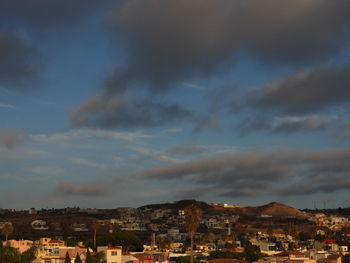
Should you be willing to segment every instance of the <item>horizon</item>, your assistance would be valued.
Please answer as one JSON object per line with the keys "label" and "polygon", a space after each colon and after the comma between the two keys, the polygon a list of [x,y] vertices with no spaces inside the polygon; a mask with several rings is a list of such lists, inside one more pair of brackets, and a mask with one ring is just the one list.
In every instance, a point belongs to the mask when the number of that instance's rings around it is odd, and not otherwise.
{"label": "horizon", "polygon": [[294,207],[328,207],[350,207],[350,164],[350,1],[340,0],[314,0],[304,1],[284,0],[183,0],[108,0],[104,1],[66,0],[0,0],[0,186],[0,207],[89,207],[139,206],[146,203],[189,198],[254,206],[276,200]]}
{"label": "horizon", "polygon": [[251,206],[253,205],[242,206],[238,204],[226,203],[221,203],[209,202],[201,200],[189,199],[183,199],[179,200],[161,203],[153,203],[145,204],[138,206],[134,207],[130,206],[126,206],[108,207],[110,208],[104,207],[82,207],[78,206],[60,207],[43,207],[39,208],[35,207],[31,207],[26,209],[25,208],[21,209],[7,208],[0,208],[0,210],[13,210],[18,212],[21,211],[27,211],[31,209],[34,209],[38,211],[45,210],[57,209],[58,210],[70,208],[88,209],[109,210],[124,208],[133,208],[137,209],[144,206],[157,205],[161,205],[174,204],[183,201],[188,201],[203,202],[209,205],[214,204],[221,204],[236,205],[240,207],[259,207],[269,205],[275,203],[281,204],[284,205],[301,210],[312,210],[316,211],[316,210],[320,211],[325,210],[332,210],[340,208],[343,209],[350,208],[350,206],[348,207],[332,207],[320,208],[316,207],[312,208],[308,207],[302,208],[292,206],[286,203],[283,203],[278,201],[274,201],[257,205]]}

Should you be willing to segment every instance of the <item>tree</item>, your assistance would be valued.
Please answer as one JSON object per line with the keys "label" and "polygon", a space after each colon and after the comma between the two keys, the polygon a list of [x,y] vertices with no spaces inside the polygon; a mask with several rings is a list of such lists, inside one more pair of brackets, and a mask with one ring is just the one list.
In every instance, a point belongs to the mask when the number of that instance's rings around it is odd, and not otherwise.
{"label": "tree", "polygon": [[9,234],[11,234],[12,233],[14,229],[12,224],[9,222],[5,223],[5,224],[2,229],[2,234],[5,235],[5,241],[7,247],[8,245],[8,238]]}
{"label": "tree", "polygon": [[65,261],[63,262],[67,263],[71,263],[71,259],[69,255],[68,251],[66,252]]}
{"label": "tree", "polygon": [[0,248],[0,262],[3,263],[20,263],[21,257],[21,256],[17,249],[7,246],[5,246]]}
{"label": "tree", "polygon": [[120,231],[122,232],[119,232],[109,233],[99,237],[97,240],[97,244],[103,246],[111,245],[112,246],[122,246],[124,251],[125,252],[132,251],[136,251],[140,252],[143,251],[143,244],[142,242],[137,235],[131,233]]}
{"label": "tree", "polygon": [[[190,263],[190,259],[191,260],[189,256],[180,256],[182,257],[177,257],[176,262],[177,263]],[[196,258],[195,263],[200,263],[201,261],[197,259]]]}
{"label": "tree", "polygon": [[265,256],[265,254],[262,254],[259,247],[255,245],[253,245],[248,241],[244,249],[244,255],[247,261],[248,260],[250,262],[258,261],[261,258]]}
{"label": "tree", "polygon": [[348,236],[350,233],[350,225],[348,225],[344,226],[341,230],[342,234],[344,235],[344,240],[345,238],[344,242],[347,247],[348,245]]}
{"label": "tree", "polygon": [[185,215],[185,227],[190,237],[191,242],[190,247],[191,245],[191,261],[189,262],[194,263],[193,254],[194,236],[200,223],[200,219],[202,214],[202,210],[198,207],[196,205],[192,204],[184,209]]}
{"label": "tree", "polygon": [[86,263],[93,263],[93,259],[89,250],[88,248],[87,250],[86,257],[86,261],[85,259]]}
{"label": "tree", "polygon": [[74,263],[82,263],[82,261],[80,257],[79,253],[77,253],[75,258]]}
{"label": "tree", "polygon": [[37,251],[37,247],[34,246],[30,248],[29,249],[22,253],[21,257],[21,261],[19,262],[24,263],[31,263],[35,258],[36,260]]}
{"label": "tree", "polygon": [[93,220],[95,221],[92,221],[91,228],[92,229],[94,233],[93,240],[93,246],[96,251],[96,245],[97,231],[101,226],[97,220]]}

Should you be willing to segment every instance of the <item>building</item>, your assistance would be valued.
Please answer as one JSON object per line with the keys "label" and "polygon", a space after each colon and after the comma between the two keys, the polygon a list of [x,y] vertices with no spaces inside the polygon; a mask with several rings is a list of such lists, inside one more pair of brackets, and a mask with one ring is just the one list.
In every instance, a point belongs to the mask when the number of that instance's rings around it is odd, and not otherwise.
{"label": "building", "polygon": [[106,263],[122,263],[122,247],[101,246],[97,248],[97,252],[104,252],[104,260],[106,260]]}

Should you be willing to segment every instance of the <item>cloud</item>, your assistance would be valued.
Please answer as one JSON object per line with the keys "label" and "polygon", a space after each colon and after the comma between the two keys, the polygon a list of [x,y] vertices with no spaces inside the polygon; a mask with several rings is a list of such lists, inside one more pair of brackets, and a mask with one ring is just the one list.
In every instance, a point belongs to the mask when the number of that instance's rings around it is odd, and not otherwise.
{"label": "cloud", "polygon": [[0,103],[0,108],[4,108],[15,109],[15,106],[14,106],[10,104],[6,104]]}
{"label": "cloud", "polygon": [[177,182],[176,181],[186,182],[187,187],[195,189],[198,187],[208,188],[208,191],[218,195],[232,198],[241,197],[284,196],[310,195],[316,193],[335,192],[349,189],[350,185],[350,165],[348,161],[350,154],[350,147],[317,151],[312,151],[288,149],[281,149],[270,151],[256,151],[240,153],[225,156],[210,158],[174,165],[141,171],[132,175],[135,178],[143,180],[157,180]]}
{"label": "cloud", "polygon": [[175,164],[180,163],[184,162],[183,161],[178,159],[167,156],[165,153],[160,153],[160,152],[145,148],[145,147],[138,146],[136,147],[132,147],[131,149],[138,153],[142,155],[142,158],[140,159],[151,159],[158,160],[163,162]]}
{"label": "cloud", "polygon": [[35,174],[42,175],[54,175],[52,176],[60,175],[64,173],[64,170],[60,168],[48,166],[34,166],[27,169],[27,171],[28,171]]}
{"label": "cloud", "polygon": [[60,35],[68,35],[81,22],[83,17],[94,12],[95,14],[100,10],[111,4],[111,1],[95,1],[77,0],[73,1],[67,0],[35,0],[31,1],[17,0],[0,0],[0,85],[5,87],[9,90],[24,91],[36,87],[37,82],[42,79],[41,73],[44,66],[44,53],[42,48],[45,44],[47,40],[54,32],[55,36]]}
{"label": "cloud", "polygon": [[55,144],[70,143],[76,141],[84,141],[92,139],[105,139],[115,141],[127,142],[132,143],[137,143],[141,139],[148,139],[153,137],[150,135],[138,132],[118,132],[109,130],[99,129],[93,129],[83,128],[81,129],[74,129],[67,132],[52,134],[51,135],[41,134],[31,135],[32,140],[35,141],[50,144]]}
{"label": "cloud", "polygon": [[16,90],[21,89],[28,86],[38,79],[39,70],[41,65],[41,56],[38,50],[30,41],[14,31],[8,31],[10,30],[2,31],[0,29],[0,85],[7,87],[10,87]]}
{"label": "cloud", "polygon": [[29,2],[21,0],[0,0],[1,9],[0,12],[0,20],[2,23],[9,22],[15,22],[23,27],[29,26],[39,28],[42,30],[46,28],[59,27],[65,27],[75,25],[79,22],[79,18],[83,15],[95,12],[98,8],[105,7],[106,5],[111,3],[111,1],[104,1],[102,4],[100,1],[88,0],[77,0],[73,1],[67,0],[52,0],[48,1],[44,0],[33,0]]}
{"label": "cloud", "polygon": [[206,146],[194,144],[188,143],[190,144],[183,144],[176,146],[172,148],[167,151],[169,154],[178,155],[190,155],[199,154],[204,152],[208,149]]}
{"label": "cloud", "polygon": [[134,99],[127,95],[117,96],[96,95],[86,102],[79,106],[79,108],[70,115],[73,125],[80,127],[89,126],[87,127],[122,128],[147,127],[155,126],[166,123],[195,121],[197,119],[191,111],[183,108],[177,104],[164,103],[146,99]]}
{"label": "cloud", "polygon": [[[131,0],[120,3],[111,14],[111,29],[120,40],[120,34],[125,34],[129,52],[129,68],[122,72],[117,71],[116,83],[121,84],[138,78],[150,83],[149,88],[155,90],[168,88],[169,81],[175,81],[180,77],[186,77],[197,73],[206,74],[214,69],[217,65],[238,53],[244,52],[261,60],[276,61],[291,63],[309,61],[317,58],[335,54],[341,49],[342,41],[350,22],[348,15],[350,8],[350,3],[343,0],[330,1],[326,0],[312,0],[305,2],[269,0],[262,2],[258,0],[241,1],[237,0],[198,0],[188,1],[184,0],[172,1],[153,0],[145,2],[137,0]],[[114,89],[124,88],[123,85],[115,85]]]}
{"label": "cloud", "polygon": [[12,130],[6,130],[0,131],[0,145],[4,145],[7,149],[13,149],[24,141],[29,139],[29,135],[23,131],[14,129]]}
{"label": "cloud", "polygon": [[290,116],[271,118],[267,116],[257,116],[243,119],[239,123],[235,128],[241,135],[246,135],[252,132],[262,131],[266,131],[274,133],[278,133],[287,134],[301,132],[309,132],[325,130],[330,127],[336,122],[337,118],[333,117],[321,116],[315,116],[311,115],[309,116]]}
{"label": "cloud", "polygon": [[98,183],[74,182],[68,182],[64,181],[66,182],[61,182],[57,184],[56,189],[56,191],[62,194],[74,195],[81,196],[92,196],[90,197],[98,196],[108,195],[111,191],[104,186]]}
{"label": "cloud", "polygon": [[100,163],[99,163],[89,160],[81,158],[76,158],[71,161],[75,164],[76,164],[90,167],[100,169],[106,169],[107,167],[107,165]]}
{"label": "cloud", "polygon": [[319,111],[332,106],[342,103],[342,104],[350,102],[350,89],[348,88],[350,85],[350,65],[346,64],[341,66],[321,65],[310,70],[297,72],[287,77],[269,83],[259,90],[256,90],[257,94],[255,100],[251,101],[254,106],[261,108],[265,108],[276,109],[283,112],[292,113],[305,113],[313,111]]}
{"label": "cloud", "polygon": [[[104,96],[96,95],[84,103],[71,115],[72,123],[77,126],[122,127],[147,127],[192,120],[193,114],[175,104],[154,102],[165,93],[191,83],[196,78],[203,77],[207,78],[218,72],[222,72],[223,65],[234,64],[235,58],[243,56],[252,58],[263,63],[273,63],[298,64],[317,61],[338,54],[344,46],[350,21],[348,14],[350,3],[343,0],[313,0],[298,2],[291,0],[268,0],[264,1],[256,0],[243,1],[239,0],[183,0],[173,1],[153,0],[147,1],[130,0],[118,2],[109,15],[109,29],[114,38],[118,51],[123,44],[126,55],[122,64],[110,72],[100,89]],[[215,116],[207,119],[196,120],[194,130],[199,131],[204,128],[216,128],[220,123]],[[124,94],[137,90],[134,94],[145,94],[153,99],[126,99]]]}
{"label": "cloud", "polygon": [[25,161],[34,160],[41,160],[41,161],[46,158],[51,154],[47,152],[42,150],[19,147],[15,147],[10,150],[12,151],[4,150],[6,149],[0,147],[0,161],[5,163],[8,162],[21,163]]}

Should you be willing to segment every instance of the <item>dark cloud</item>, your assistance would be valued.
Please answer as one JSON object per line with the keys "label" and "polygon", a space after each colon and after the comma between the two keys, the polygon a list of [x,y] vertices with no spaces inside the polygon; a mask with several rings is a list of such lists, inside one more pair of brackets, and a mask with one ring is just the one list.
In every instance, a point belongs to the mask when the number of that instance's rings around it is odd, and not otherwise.
{"label": "dark cloud", "polygon": [[27,86],[37,80],[41,63],[41,57],[40,53],[35,46],[19,34],[13,31],[6,30],[4,31],[0,31],[0,85],[6,88],[20,89]]}
{"label": "dark cloud", "polygon": [[30,1],[22,0],[0,0],[0,85],[9,90],[11,89],[23,91],[38,85],[35,85],[40,78],[40,74],[43,69],[44,63],[44,58],[42,48],[48,37],[53,35],[66,37],[73,28],[81,22],[83,16],[93,12],[96,14],[97,10],[112,2],[108,0],[103,2],[92,0],[52,0],[48,1],[44,0],[34,0]]}
{"label": "dark cloud", "polygon": [[307,71],[303,71],[297,72],[285,78],[274,81],[266,85],[261,90],[255,91],[259,94],[255,95],[256,100],[252,103],[257,107],[277,109],[284,112],[293,113],[303,113],[313,111],[318,111],[330,106],[340,103],[348,103],[350,100],[350,65],[336,66],[319,66]]}
{"label": "dark cloud", "polygon": [[240,121],[238,125],[236,125],[235,130],[239,132],[242,135],[246,135],[253,132],[261,131],[265,131],[274,133],[278,133],[287,134],[301,132],[311,132],[321,130],[325,130],[332,127],[336,120],[336,118],[327,117],[321,116],[314,116],[292,117],[288,116],[277,118],[270,118],[266,116],[256,116],[254,117],[246,118]]}
{"label": "dark cloud", "polygon": [[[236,54],[244,52],[261,60],[292,63],[296,62],[300,63],[335,54],[340,50],[343,39],[350,21],[348,14],[350,10],[350,3],[344,0],[313,0],[305,2],[269,0],[264,1],[254,0],[245,1],[235,0],[196,0],[190,1],[184,0],[172,1],[152,0],[148,1],[131,0],[120,3],[111,14],[111,28],[118,38],[124,33],[129,51],[129,66],[119,79],[133,79],[138,78],[149,83],[152,90],[166,89],[170,83],[186,77],[210,72],[219,64]],[[124,85],[115,85],[114,89],[124,88]]]}
{"label": "dark cloud", "polygon": [[175,155],[190,155],[199,154],[204,152],[208,149],[206,146],[194,144],[188,143],[190,144],[182,144],[174,147],[168,150],[167,153]]}
{"label": "dark cloud", "polygon": [[89,196],[99,196],[106,195],[110,193],[110,192],[111,191],[101,184],[95,183],[90,183],[90,184],[78,182],[60,182],[56,187],[56,191],[62,194],[74,195]]}
{"label": "dark cloud", "polygon": [[166,123],[188,121],[194,121],[197,119],[192,112],[189,111],[176,104],[169,104],[146,99],[134,99],[127,95],[119,96],[113,96],[97,95],[83,104],[75,111],[71,113],[71,120],[75,126],[94,126],[111,128],[112,127],[122,128],[143,127],[149,127]]}
{"label": "dark cloud", "polygon": [[350,189],[350,165],[348,161],[350,154],[350,148],[342,148],[319,151],[307,151],[286,149],[274,150],[269,152],[259,151],[243,153],[239,153],[227,156],[205,159],[197,161],[191,161],[186,163],[142,171],[133,175],[135,178],[149,180],[149,179],[160,180],[186,180],[188,187],[195,189],[198,187],[208,187],[208,190],[223,196],[232,197],[254,197],[272,195],[282,196],[287,195],[306,195],[321,192],[333,192]]}
{"label": "dark cloud", "polygon": [[[238,56],[246,55],[264,63],[269,62],[293,64],[297,63],[312,62],[337,54],[343,47],[350,20],[348,14],[350,10],[350,2],[343,0],[314,0],[298,2],[291,0],[282,1],[276,0],[250,0],[246,1],[236,0],[179,0],[173,1],[153,0],[147,1],[130,0],[119,2],[110,13],[109,27],[120,49],[120,43],[124,43],[127,56],[123,67],[116,68],[107,78],[101,88],[105,92],[110,94],[104,98],[107,105],[110,96],[119,95],[134,89],[143,89],[155,96],[179,86],[183,82],[196,77],[208,77],[224,68]],[[207,118],[197,122],[194,130],[199,131],[204,128],[216,128],[219,124],[216,118]],[[99,114],[101,110],[97,108],[95,112],[91,111],[91,115],[95,115],[93,123],[105,123],[105,117]],[[158,115],[163,115],[164,107],[152,106],[152,111],[159,107]],[[133,119],[139,119],[137,113],[135,117],[128,115]],[[117,118],[113,118],[117,122],[121,121]],[[88,102],[79,107],[84,107]]]}
{"label": "dark cloud", "polygon": [[6,130],[0,131],[0,145],[4,145],[6,148],[11,149],[12,149],[19,145],[25,140],[29,139],[29,135],[23,131],[12,129],[14,130]]}
{"label": "dark cloud", "polygon": [[48,1],[44,0],[33,0],[29,1],[23,0],[0,0],[0,22],[5,23],[11,23],[23,27],[31,26],[35,28],[40,27],[40,29],[56,26],[60,27],[70,25],[77,24],[82,15],[94,12],[95,14],[98,8],[104,7],[113,1],[108,0],[103,2],[94,0],[76,0],[72,1],[68,0],[52,0]]}

